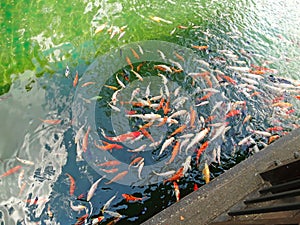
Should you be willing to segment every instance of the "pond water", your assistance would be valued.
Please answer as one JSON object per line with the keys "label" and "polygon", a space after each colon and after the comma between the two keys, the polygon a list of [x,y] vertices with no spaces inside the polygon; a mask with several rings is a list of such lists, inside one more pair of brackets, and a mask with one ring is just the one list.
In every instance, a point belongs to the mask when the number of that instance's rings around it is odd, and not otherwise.
{"label": "pond water", "polygon": [[[299,1],[188,1],[169,0],[164,2],[158,1],[86,1],[62,1],[9,1],[1,3],[1,38],[0,115],[2,120],[0,132],[0,187],[0,222],[6,224],[139,224],[175,202],[178,189],[181,198],[207,182],[206,165],[212,179],[299,126],[300,88],[299,74],[300,44],[300,30]],[[136,199],[128,200],[124,194],[133,195]],[[97,181],[97,186],[92,196],[92,185]],[[156,174],[168,172],[165,177]],[[178,177],[171,179],[175,173]]]}

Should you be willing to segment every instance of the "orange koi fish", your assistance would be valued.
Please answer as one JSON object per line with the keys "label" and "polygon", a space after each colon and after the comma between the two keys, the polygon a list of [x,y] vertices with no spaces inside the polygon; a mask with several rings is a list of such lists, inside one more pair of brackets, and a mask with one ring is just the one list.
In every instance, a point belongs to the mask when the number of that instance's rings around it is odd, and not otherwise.
{"label": "orange koi fish", "polygon": [[155,142],[153,138],[149,132],[145,129],[140,128],[139,130],[141,131],[143,135],[149,139],[150,141],[154,143]]}
{"label": "orange koi fish", "polygon": [[169,164],[173,162],[175,158],[179,151],[180,147],[180,141],[177,141],[174,147],[173,148],[172,154],[170,159],[167,163],[166,161],[166,164]]}
{"label": "orange koi fish", "polygon": [[83,153],[84,152],[86,152],[88,147],[88,137],[91,127],[89,126],[87,131],[83,139],[82,146]]}
{"label": "orange koi fish", "polygon": [[293,106],[291,103],[287,102],[278,102],[273,104],[272,103],[272,107],[273,107],[288,108]]}
{"label": "orange koi fish", "polygon": [[259,70],[249,70],[250,73],[257,75],[261,75],[265,74],[265,71]]}
{"label": "orange koi fish", "polygon": [[103,163],[97,164],[97,166],[109,167],[110,166],[116,166],[121,164],[121,162],[117,160],[110,160],[112,161],[107,161]]}
{"label": "orange koi fish", "polygon": [[58,124],[59,124],[63,121],[58,119],[59,120],[47,120],[39,119],[44,123],[53,125]]}
{"label": "orange koi fish", "polygon": [[117,87],[108,85],[103,85],[106,87],[111,89],[115,91],[119,89]]}
{"label": "orange koi fish", "polygon": [[195,127],[195,124],[194,126],[196,119],[196,112],[192,107],[191,105],[190,110],[190,125],[191,127]]}
{"label": "orange koi fish", "polygon": [[216,117],[216,115],[212,115],[208,117],[203,121],[206,123],[213,121]]}
{"label": "orange koi fish", "polygon": [[133,202],[137,201],[141,201],[144,199],[140,197],[136,197],[132,195],[128,194],[124,194],[126,193],[122,194],[122,196],[127,202],[132,201]]}
{"label": "orange koi fish", "polygon": [[161,126],[165,124],[167,122],[168,118],[166,115],[159,124],[155,126]]}
{"label": "orange koi fish", "polygon": [[213,86],[212,82],[209,76],[204,76],[203,78],[209,87],[212,88]]}
{"label": "orange koi fish", "polygon": [[130,48],[130,49],[132,53],[136,59],[140,59],[140,57],[136,52],[134,49]]}
{"label": "orange koi fish", "polygon": [[270,144],[276,140],[280,138],[280,136],[278,135],[274,135],[270,137],[269,136],[268,144]]}
{"label": "orange koi fish", "polygon": [[164,98],[162,97],[160,101],[159,105],[156,109],[156,111],[160,110],[162,108],[164,104]]}
{"label": "orange koi fish", "polygon": [[107,185],[117,181],[121,179],[125,176],[127,175],[128,171],[124,171],[118,174],[114,177],[108,182],[104,183]]}
{"label": "orange koi fish", "polygon": [[202,171],[203,177],[205,181],[206,184],[210,182],[210,173],[208,164],[205,162],[204,169]]}
{"label": "orange koi fish", "polygon": [[300,100],[300,95],[294,97],[299,100]]}
{"label": "orange koi fish", "polygon": [[124,146],[120,145],[113,143],[107,143],[105,146],[99,145],[98,146],[94,140],[94,145],[98,148],[105,151],[115,149],[122,149],[123,147]]}
{"label": "orange koi fish", "polygon": [[180,194],[179,187],[176,181],[173,181],[173,184],[176,198],[176,202],[178,202],[180,199]]}
{"label": "orange koi fish", "polygon": [[170,178],[165,180],[164,181],[163,183],[165,184],[167,182],[177,181],[178,180],[184,176],[183,171],[184,167],[182,167],[184,166],[180,167],[178,171]]}
{"label": "orange koi fish", "polygon": [[207,50],[208,48],[208,46],[202,46],[192,45],[192,48],[203,51],[203,50]]}
{"label": "orange koi fish", "polygon": [[135,110],[125,110],[125,113],[128,115],[132,115],[137,114],[137,111]]}
{"label": "orange koi fish", "polygon": [[76,223],[74,224],[77,225],[82,225],[86,222],[85,221],[89,216],[89,215],[87,212],[86,214],[77,219]]}
{"label": "orange koi fish", "polygon": [[140,129],[144,129],[148,128],[153,125],[153,121],[151,121],[147,123],[140,127]]}
{"label": "orange koi fish", "polygon": [[256,91],[254,92],[249,96],[252,97],[262,94],[261,93],[261,92]]}
{"label": "orange koi fish", "polygon": [[240,110],[232,110],[226,114],[225,118],[229,118],[232,117],[241,113]]}
{"label": "orange koi fish", "polygon": [[70,187],[69,192],[71,196],[73,195],[76,187],[75,180],[70,174],[66,173],[66,174],[69,178],[70,182]]}
{"label": "orange koi fish", "polygon": [[163,107],[164,115],[165,115],[170,111],[172,110],[169,108],[170,102],[170,97],[169,97],[167,102],[166,103]]}
{"label": "orange koi fish", "polygon": [[170,138],[170,137],[182,132],[187,128],[187,125],[183,124],[185,125],[183,125],[178,128],[172,133],[170,134],[168,138]]}
{"label": "orange koi fish", "polygon": [[198,101],[204,101],[211,97],[214,93],[212,92],[208,92],[206,95],[200,98],[197,98]]}
{"label": "orange koi fish", "polygon": [[174,54],[179,60],[184,61],[185,61],[183,57],[182,56],[175,52],[174,53]]}
{"label": "orange koi fish", "polygon": [[0,179],[4,177],[8,176],[14,173],[15,173],[23,167],[20,165],[18,165],[10,169],[1,175],[0,174]]}
{"label": "orange koi fish", "polygon": [[134,68],[132,64],[130,59],[128,59],[130,58],[126,56],[126,61],[133,71],[134,69]]}
{"label": "orange koi fish", "polygon": [[130,132],[123,134],[120,135],[115,137],[109,137],[105,136],[106,139],[112,141],[119,142],[123,142],[127,141],[132,140],[140,136],[141,134],[141,132],[139,131],[132,131],[134,132]]}
{"label": "orange koi fish", "polygon": [[99,169],[106,173],[114,173],[118,172],[118,168],[106,169],[101,169],[103,168]]}
{"label": "orange koi fish", "polygon": [[243,123],[243,124],[252,119],[252,116],[250,115],[248,115],[244,118]]}
{"label": "orange koi fish", "polygon": [[206,149],[208,147],[209,141],[206,141],[206,142],[202,144],[202,146],[198,149],[196,157],[196,162],[198,166],[199,160],[199,159],[201,155]]}
{"label": "orange koi fish", "polygon": [[188,29],[188,27],[187,26],[179,25],[178,28],[181,29]]}
{"label": "orange koi fish", "polygon": [[223,79],[224,79],[228,82],[235,85],[237,84],[235,80],[230,77],[225,75],[221,75]]}
{"label": "orange koi fish", "polygon": [[157,69],[164,72],[168,72],[172,73],[172,72],[171,68],[165,65],[156,65],[155,64],[154,69]]}
{"label": "orange koi fish", "polygon": [[78,82],[79,76],[78,75],[78,71],[76,71],[76,73],[75,77],[73,81],[73,87],[77,87],[76,86]]}
{"label": "orange koi fish", "polygon": [[138,73],[141,69],[141,67],[146,63],[144,62],[145,63],[140,63],[137,67],[137,71]]}
{"label": "orange koi fish", "polygon": [[83,86],[80,87],[85,87],[96,83],[97,82],[87,82],[81,85]]}

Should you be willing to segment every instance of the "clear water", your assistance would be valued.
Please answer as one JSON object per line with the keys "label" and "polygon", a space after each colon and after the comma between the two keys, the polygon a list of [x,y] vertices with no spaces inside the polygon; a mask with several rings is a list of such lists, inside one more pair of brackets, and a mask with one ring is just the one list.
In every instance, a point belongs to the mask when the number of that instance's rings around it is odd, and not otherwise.
{"label": "clear water", "polygon": [[[194,184],[203,185],[202,169],[205,159],[209,161],[212,178],[219,175],[257,150],[261,150],[269,139],[261,135],[251,135],[256,144],[237,145],[239,141],[252,134],[250,129],[264,131],[273,126],[282,126],[284,130],[272,133],[281,136],[297,127],[299,115],[298,87],[283,86],[285,77],[296,83],[299,78],[299,24],[299,1],[227,1],[222,3],[215,1],[167,1],[163,4],[159,1],[129,1],[125,2],[105,1],[80,1],[66,2],[41,1],[35,2],[12,1],[1,3],[0,65],[2,73],[0,77],[0,113],[2,120],[0,134],[1,173],[17,165],[22,165],[22,169],[11,175],[1,179],[1,220],[9,224],[75,224],[78,217],[85,215],[84,210],[79,213],[71,209],[70,203],[85,205],[89,210],[88,225],[96,215],[102,215],[101,209],[110,198],[117,195],[107,210],[123,214],[119,224],[140,223],[176,201],[172,182],[163,184],[162,179],[152,175],[151,171],[155,162],[168,160],[173,148],[168,148],[162,158],[157,158],[157,149],[151,149],[142,155],[145,159],[145,165],[141,175],[150,177],[148,181],[137,179],[137,169],[130,170],[130,176],[106,186],[108,179],[101,181],[90,203],[75,199],[82,194],[86,195],[92,183],[104,175],[95,164],[112,156],[127,165],[131,162],[133,154],[123,154],[116,150],[106,156],[92,145],[102,139],[100,127],[104,129],[108,137],[135,130],[142,124],[141,120],[130,120],[130,129],[118,127],[123,117],[106,106],[114,91],[104,88],[103,83],[119,87],[115,79],[115,73],[127,86],[121,97],[130,99],[131,93],[139,84],[143,94],[150,79],[156,85],[151,87],[151,93],[157,95],[162,84],[157,78],[153,64],[162,64],[159,54],[146,58],[140,73],[146,78],[142,85],[131,73],[129,83],[122,76],[123,69],[130,70],[124,58],[129,55],[131,60],[135,60],[127,45],[139,41],[145,50],[142,41],[150,40],[165,41],[181,46],[175,50],[182,54],[181,48],[189,48],[195,58],[209,62],[210,67],[200,66],[215,75],[214,70],[220,70],[234,79],[241,86],[234,86],[225,81],[213,81],[214,87],[221,92],[209,98],[209,104],[197,109],[197,116],[207,118],[217,102],[224,101],[227,107],[236,101],[246,101],[246,108],[238,106],[242,113],[235,117],[223,120],[228,110],[219,110],[219,122],[229,122],[231,129],[227,131],[224,138],[213,140],[203,155],[199,167],[195,162],[195,154],[191,150],[192,167],[178,183],[182,197],[193,191]],[[179,84],[183,88],[179,95],[193,99],[204,97],[203,93],[195,94],[196,87],[208,88],[204,79],[196,80],[194,87],[188,73],[202,71],[191,63],[185,63],[185,72],[178,77],[162,72],[168,79],[168,83],[171,93]],[[248,97],[253,92],[244,87],[245,82],[239,74],[229,69],[228,66],[251,66],[251,64],[260,65],[279,71],[274,76],[283,78],[276,83],[269,72],[255,85],[261,95]],[[77,131],[85,123],[84,132],[92,125],[91,134],[89,138],[90,154],[84,154],[84,160],[78,160],[74,138]],[[154,167],[159,173],[169,169],[177,170],[188,155],[179,154],[169,168]],[[290,102],[294,106],[286,109],[271,106],[275,97],[283,97],[284,102]],[[91,72],[96,72],[96,86],[88,86],[84,96],[81,86],[88,79]],[[143,201],[127,203],[122,196],[123,192],[139,197],[145,197]],[[161,49],[167,57],[180,62],[172,49],[162,49],[167,45],[153,46]],[[213,160],[213,150],[221,145],[221,166]],[[72,175],[77,183],[73,197],[69,193],[70,181],[66,173]],[[25,188],[21,195],[17,178],[23,168]],[[125,25],[123,37],[118,33],[112,37],[107,31],[111,27],[116,30]],[[95,123],[86,118],[84,109],[94,108]],[[62,119],[56,126],[43,123],[40,119]],[[170,134],[177,126],[165,127],[150,134],[164,132]],[[33,166],[25,165],[16,160],[15,156],[35,162]],[[192,45],[209,45],[208,51],[201,51],[191,48]],[[71,85],[77,69],[80,79],[76,89]],[[196,148],[211,138],[217,129],[212,127],[209,136],[199,143]],[[113,220],[113,216],[104,213],[103,225]],[[89,102],[85,99],[93,97],[94,91],[103,98]],[[253,119],[246,125],[241,122],[248,113]],[[105,31],[94,34],[97,27],[106,23]],[[187,130],[196,133],[203,127],[198,120],[195,129]],[[238,58],[223,54],[220,50],[232,51]],[[109,52],[117,55],[103,61],[102,57]],[[157,16],[165,19],[158,22],[152,21],[150,16]],[[271,88],[277,84],[285,92],[281,93]],[[70,67],[70,75],[65,77],[66,66]],[[137,53],[141,56],[137,45],[131,44]],[[285,114],[288,109],[294,109],[295,113]],[[135,147],[126,145],[122,151]],[[115,67],[122,60],[122,68]],[[119,168],[119,172],[126,170],[126,166]],[[50,207],[53,217],[47,213]],[[186,110],[190,110],[190,105],[185,105]],[[178,28],[185,25],[187,29]],[[113,118],[120,122],[115,124]],[[111,71],[105,74],[100,71]],[[191,55],[184,52],[183,56]]]}

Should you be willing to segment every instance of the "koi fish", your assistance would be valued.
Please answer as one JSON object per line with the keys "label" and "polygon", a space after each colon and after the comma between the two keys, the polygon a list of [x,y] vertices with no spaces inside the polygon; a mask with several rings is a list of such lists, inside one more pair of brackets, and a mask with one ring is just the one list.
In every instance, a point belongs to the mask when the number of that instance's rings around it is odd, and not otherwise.
{"label": "koi fish", "polygon": [[23,164],[31,166],[35,165],[34,164],[34,162],[29,160],[22,159],[18,157],[16,157],[17,160]]}
{"label": "koi fish", "polygon": [[140,162],[144,160],[144,158],[142,157],[138,157],[134,159],[133,159],[130,164],[129,163],[128,169],[133,165]]}
{"label": "koi fish", "polygon": [[73,81],[73,87],[77,87],[76,86],[78,82],[79,77],[78,76],[78,71],[76,71],[76,73],[75,77]]}
{"label": "koi fish", "polygon": [[165,65],[154,65],[154,69],[157,69],[161,71],[166,72],[172,73],[172,72],[171,68]]}
{"label": "koi fish", "polygon": [[83,86],[80,87],[84,87],[95,84],[97,82],[87,82],[81,85]]}
{"label": "koi fish", "polygon": [[195,191],[197,191],[199,189],[197,184],[195,182],[193,189]]}
{"label": "koi fish", "polygon": [[269,136],[268,144],[270,144],[276,140],[280,138],[280,136],[278,135],[274,135],[270,137]]}
{"label": "koi fish", "polygon": [[10,169],[1,175],[0,174],[0,179],[2,179],[2,178],[10,175],[14,173],[15,173],[23,167],[20,165],[18,165]]}
{"label": "koi fish", "polygon": [[73,195],[76,187],[75,180],[70,174],[66,173],[66,174],[69,178],[70,182],[70,185],[69,192],[71,196]]}
{"label": "koi fish", "polygon": [[86,214],[77,219],[76,223],[74,224],[77,225],[82,225],[86,222],[85,221],[89,216],[89,215],[87,212]]}
{"label": "koi fish", "polygon": [[68,77],[70,73],[70,69],[69,68],[67,64],[65,72],[65,76]]}
{"label": "koi fish", "polygon": [[117,87],[108,85],[103,85],[106,87],[111,89],[115,91],[119,90],[118,89]]}
{"label": "koi fish", "polygon": [[126,151],[131,152],[139,152],[143,151],[146,147],[148,145],[145,144],[135,149],[129,149]]}
{"label": "koi fish", "polygon": [[75,140],[75,144],[77,144],[82,136],[83,132],[84,125],[82,125],[77,132],[74,139]]}
{"label": "koi fish", "polygon": [[162,22],[160,21],[170,24],[172,24],[172,21],[166,20],[162,18],[155,16],[150,16],[150,19],[156,22]]}
{"label": "koi fish", "polygon": [[119,169],[117,168],[107,169],[103,169],[101,168],[100,170],[106,173],[114,173],[118,172]]}
{"label": "koi fish", "polygon": [[123,142],[127,141],[132,140],[140,136],[141,134],[141,132],[139,131],[132,131],[134,132],[130,132],[123,134],[120,135],[115,137],[110,137],[104,136],[106,139],[111,141],[118,142]]}
{"label": "koi fish", "polygon": [[192,107],[191,105],[190,110],[190,125],[192,128],[196,126],[194,125],[196,120],[196,112]]}
{"label": "koi fish", "polygon": [[88,147],[88,138],[91,127],[89,126],[87,131],[83,139],[82,144],[82,148],[83,152],[86,152]]}
{"label": "koi fish", "polygon": [[172,137],[168,139],[163,143],[163,144],[160,151],[158,156],[160,156],[163,152],[175,139],[176,138]]}
{"label": "koi fish", "polygon": [[206,128],[197,134],[196,135],[191,141],[189,145],[188,145],[186,149],[186,153],[187,155],[187,151],[192,147],[199,142],[209,133],[210,129],[211,128]]}
{"label": "koi fish", "polygon": [[90,201],[94,194],[98,186],[98,185],[102,179],[104,179],[106,176],[105,175],[99,179],[95,182],[93,183],[89,190],[87,195],[87,199],[85,200]]}
{"label": "koi fish", "polygon": [[166,172],[160,173],[158,173],[153,170],[152,171],[153,173],[158,176],[169,176],[173,175],[176,171],[175,170],[171,170]]}
{"label": "koi fish", "polygon": [[126,60],[127,64],[131,67],[131,70],[134,70],[134,68],[129,57],[127,56],[126,55]]}
{"label": "koi fish", "polygon": [[118,193],[117,193],[107,201],[104,205],[101,211],[103,212],[106,211],[109,207],[111,203],[116,197]]}
{"label": "koi fish", "polygon": [[272,107],[273,107],[288,108],[294,106],[290,103],[286,102],[278,102],[273,104],[272,103]]}
{"label": "koi fish", "polygon": [[133,70],[131,70],[132,74],[133,72],[135,76],[141,81],[143,81],[143,79],[141,75],[135,71]]}
{"label": "koi fish", "polygon": [[183,167],[184,166],[180,167],[176,173],[170,178],[165,180],[164,181],[163,183],[165,184],[167,182],[177,181],[178,180],[184,176],[183,169],[185,168]]}
{"label": "koi fish", "polygon": [[48,119],[50,120],[46,119],[47,120],[39,119],[44,123],[54,125],[59,124],[63,121],[59,119],[55,120],[56,119],[52,120]]}
{"label": "koi fish", "polygon": [[70,206],[72,210],[80,212],[83,210],[87,210],[87,207],[83,205],[80,205],[74,206],[71,200],[70,202]]}
{"label": "koi fish", "polygon": [[251,115],[248,115],[244,118],[243,123],[244,124],[253,118],[252,117]]}
{"label": "koi fish", "polygon": [[208,46],[202,46],[192,45],[192,48],[203,51],[203,50],[207,50],[208,48]]}
{"label": "koi fish", "polygon": [[229,118],[239,114],[242,112],[239,110],[232,110],[230,111],[226,114],[225,118]]}
{"label": "koi fish", "polygon": [[282,131],[283,129],[284,128],[280,126],[277,126],[268,128],[267,129],[268,132],[273,131]]}
{"label": "koi fish", "polygon": [[96,28],[94,33],[96,34],[101,32],[106,28],[107,22],[101,25]]}
{"label": "koi fish", "polygon": [[169,137],[173,136],[184,131],[187,127],[187,126],[188,125],[184,124],[178,128],[172,133],[169,135]]}
{"label": "koi fish", "polygon": [[121,164],[121,162],[117,160],[110,160],[112,161],[107,161],[103,163],[97,164],[97,166],[109,167],[110,166],[116,166]]}
{"label": "koi fish", "polygon": [[234,85],[238,84],[237,83],[235,80],[230,77],[225,75],[222,75],[220,76],[228,82]]}
{"label": "koi fish", "polygon": [[124,146],[120,145],[113,143],[109,143],[104,146],[100,145],[97,145],[95,141],[94,140],[94,144],[97,148],[105,151],[115,149],[122,149],[123,147]]}
{"label": "koi fish", "polygon": [[164,115],[165,115],[170,111],[172,110],[169,108],[170,102],[170,98],[168,95],[168,100],[167,101],[163,107]]}
{"label": "koi fish", "polygon": [[206,184],[210,182],[210,174],[209,167],[207,163],[208,162],[205,162],[204,169],[202,171],[203,176]]}
{"label": "koi fish", "polygon": [[136,59],[140,59],[140,57],[134,49],[130,48],[130,49],[132,53]]}
{"label": "koi fish", "polygon": [[155,120],[161,118],[161,115],[159,114],[155,114],[151,113],[149,114],[141,114],[129,115],[125,115],[126,117],[133,118],[133,117],[135,118],[139,118],[143,120]]}
{"label": "koi fish", "polygon": [[142,179],[141,174],[142,170],[144,166],[144,161],[142,161],[139,163],[138,170],[138,178],[141,180]]}
{"label": "koi fish", "polygon": [[22,184],[24,179],[25,171],[26,170],[22,169],[19,175],[18,180],[18,186],[21,190],[22,187]]}
{"label": "koi fish", "polygon": [[173,148],[172,154],[170,159],[167,163],[166,161],[166,164],[169,164],[173,162],[175,158],[179,151],[180,147],[180,141],[176,141],[176,143],[174,147]]}
{"label": "koi fish", "polygon": [[206,142],[202,144],[200,148],[198,149],[196,157],[196,162],[198,166],[199,160],[199,159],[201,155],[206,149],[208,147],[209,141],[206,141]]}
{"label": "koi fish", "polygon": [[142,201],[144,199],[140,197],[136,197],[132,195],[128,194],[124,194],[126,193],[122,194],[122,197],[128,202]]}
{"label": "koi fish", "polygon": [[104,183],[107,185],[117,181],[121,179],[125,176],[127,175],[128,171],[126,171],[126,170],[118,174],[114,177],[108,182]]}
{"label": "koi fish", "polygon": [[176,198],[176,202],[178,202],[180,199],[180,194],[179,187],[176,181],[173,181],[173,184]]}
{"label": "koi fish", "polygon": [[92,221],[92,225],[95,225],[100,223],[105,217],[103,216],[98,216],[97,218],[93,218]]}

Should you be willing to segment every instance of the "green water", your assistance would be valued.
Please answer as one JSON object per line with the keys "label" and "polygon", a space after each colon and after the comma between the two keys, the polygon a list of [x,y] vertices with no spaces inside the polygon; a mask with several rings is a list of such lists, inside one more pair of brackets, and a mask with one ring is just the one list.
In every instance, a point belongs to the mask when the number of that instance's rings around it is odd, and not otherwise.
{"label": "green water", "polygon": [[[184,39],[182,42],[169,33],[179,25],[187,26],[199,25],[205,32],[208,28],[212,32],[220,30],[219,35],[230,32],[242,34],[242,38],[247,38],[251,44],[250,49],[277,57],[284,56],[292,60],[299,56],[298,43],[293,47],[288,46],[291,41],[298,41],[299,32],[296,28],[300,26],[297,1],[280,2],[274,1],[261,1],[257,2],[245,1],[167,1],[163,3],[159,1],[99,1],[74,1],[70,3],[66,1],[2,1],[0,11],[1,31],[0,44],[1,48],[0,61],[0,68],[2,72],[0,79],[0,94],[7,92],[14,76],[21,74],[26,70],[33,70],[36,76],[41,76],[45,73],[54,73],[63,70],[67,64],[73,68],[89,64],[94,60],[95,56],[106,52],[110,49],[123,44],[143,40],[153,39],[174,41],[184,45],[189,41],[198,42],[197,37],[192,37],[186,32],[181,33]],[[106,22],[108,26],[126,27],[124,36],[119,40],[117,35],[111,39],[107,29],[100,33],[95,34],[96,27]],[[172,25],[165,22],[158,23],[151,20],[150,16],[157,16],[172,22]],[[291,68],[296,69],[296,63],[292,63]],[[279,40],[278,35],[283,36],[284,40]],[[244,48],[238,40],[238,45]]]}

